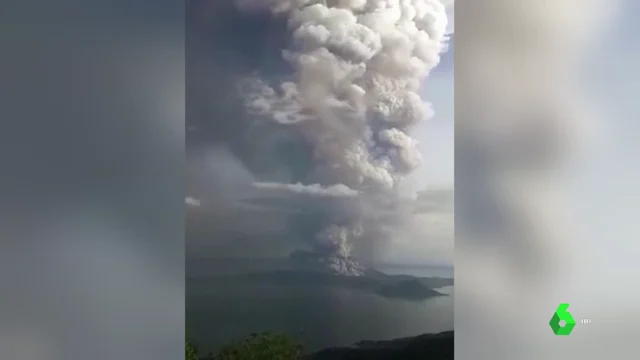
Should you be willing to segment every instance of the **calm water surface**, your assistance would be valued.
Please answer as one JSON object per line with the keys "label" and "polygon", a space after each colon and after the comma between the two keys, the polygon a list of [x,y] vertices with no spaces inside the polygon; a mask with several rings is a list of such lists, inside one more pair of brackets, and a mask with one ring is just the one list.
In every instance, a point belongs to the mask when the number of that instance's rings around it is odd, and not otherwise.
{"label": "calm water surface", "polygon": [[[331,346],[348,345],[361,340],[381,340],[453,329],[453,287],[437,289],[450,295],[419,301],[387,299],[377,295],[342,289],[300,289],[270,285],[251,284],[228,286],[223,289],[218,286],[207,287],[200,282],[198,286],[190,286],[187,281],[187,327],[192,338],[206,351],[214,351],[222,344],[254,332],[269,331],[280,331],[294,334],[310,351]],[[432,268],[427,271],[380,269],[389,273],[409,273],[426,276],[448,276],[447,272],[435,273]]]}

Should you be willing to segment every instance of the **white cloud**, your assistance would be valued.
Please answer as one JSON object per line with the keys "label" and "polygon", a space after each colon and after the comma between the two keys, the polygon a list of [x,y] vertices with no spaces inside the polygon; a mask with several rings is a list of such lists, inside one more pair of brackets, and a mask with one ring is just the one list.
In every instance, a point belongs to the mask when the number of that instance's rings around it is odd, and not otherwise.
{"label": "white cloud", "polygon": [[404,227],[395,233],[392,240],[382,256],[382,261],[396,263],[448,263],[453,264],[454,252],[454,214],[453,209],[454,193],[452,188],[432,189],[421,192],[415,205],[414,215],[407,222]]}
{"label": "white cloud", "polygon": [[190,197],[186,197],[185,200],[185,204],[188,206],[193,206],[198,207],[201,205],[200,201],[194,198]]}
{"label": "white cloud", "polygon": [[325,187],[318,184],[306,185],[299,183],[292,184],[260,182],[257,182],[253,184],[256,188],[264,190],[269,190],[289,192],[293,194],[320,196],[356,196],[359,191],[354,190],[343,184],[339,184]]}

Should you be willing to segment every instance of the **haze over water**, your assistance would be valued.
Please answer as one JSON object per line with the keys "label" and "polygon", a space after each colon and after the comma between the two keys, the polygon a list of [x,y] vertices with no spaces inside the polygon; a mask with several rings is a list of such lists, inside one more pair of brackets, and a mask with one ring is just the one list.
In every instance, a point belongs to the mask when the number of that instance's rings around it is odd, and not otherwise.
{"label": "haze over water", "polygon": [[[187,328],[196,342],[203,345],[204,351],[213,351],[226,342],[243,337],[253,332],[277,331],[290,333],[303,342],[306,348],[311,351],[338,345],[349,345],[362,340],[385,340],[407,336],[453,330],[453,287],[440,288],[436,290],[450,295],[419,301],[415,301],[384,298],[375,294],[346,289],[329,288],[303,289],[268,284],[239,284],[223,287],[215,285],[207,286],[203,280],[187,280]],[[452,268],[402,268],[394,266],[386,272],[428,276],[443,276],[452,275]]]}

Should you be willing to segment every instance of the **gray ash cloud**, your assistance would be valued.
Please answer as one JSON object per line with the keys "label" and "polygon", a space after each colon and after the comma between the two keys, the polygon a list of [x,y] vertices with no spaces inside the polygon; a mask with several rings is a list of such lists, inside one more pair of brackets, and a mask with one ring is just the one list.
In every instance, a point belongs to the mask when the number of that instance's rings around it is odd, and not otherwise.
{"label": "gray ash cloud", "polygon": [[[366,247],[389,236],[390,229],[400,216],[410,216],[411,211],[388,211],[389,205],[398,204],[397,185],[421,163],[421,157],[409,133],[412,126],[430,117],[431,110],[418,93],[421,83],[438,62],[447,42],[447,19],[445,6],[438,0],[401,1],[331,0],[321,1],[295,0],[245,1],[232,4],[227,1],[189,2],[190,19],[187,68],[188,76],[187,93],[188,123],[193,129],[188,138],[189,147],[224,146],[246,166],[258,188],[290,193],[294,196],[311,196],[334,199],[334,206],[315,212],[314,226],[291,226],[300,238],[311,239],[309,247],[317,262],[324,264],[332,271],[346,275],[360,275],[361,268],[351,255],[354,245]],[[336,200],[340,197],[353,197],[353,201]],[[372,221],[385,215],[383,221]],[[338,217],[332,211],[346,215]]]}

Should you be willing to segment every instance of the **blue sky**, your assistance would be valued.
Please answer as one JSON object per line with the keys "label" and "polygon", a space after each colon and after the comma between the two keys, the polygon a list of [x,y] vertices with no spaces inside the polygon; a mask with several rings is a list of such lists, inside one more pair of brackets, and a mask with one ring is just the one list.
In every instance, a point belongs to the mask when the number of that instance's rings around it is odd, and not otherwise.
{"label": "blue sky", "polygon": [[[415,191],[422,191],[428,188],[448,188],[453,189],[454,171],[454,95],[453,50],[443,55],[439,65],[424,82],[423,89],[423,96],[424,100],[431,103],[435,113],[434,117],[420,124],[413,130],[412,135],[420,142],[419,147],[424,159],[424,164],[413,173],[408,189]],[[395,243],[388,251],[389,261],[394,262],[452,264],[454,251],[453,212],[447,211],[435,214],[417,215],[411,227],[412,238],[408,243]]]}
{"label": "blue sky", "polygon": [[454,164],[454,83],[453,60],[453,45],[450,50],[444,54],[439,65],[424,82],[423,98],[432,104],[435,114],[433,118],[417,126],[413,133],[414,137],[420,141],[419,147],[424,159],[424,165],[416,171],[413,177],[413,186],[414,190],[420,190],[427,186],[453,186]]}

